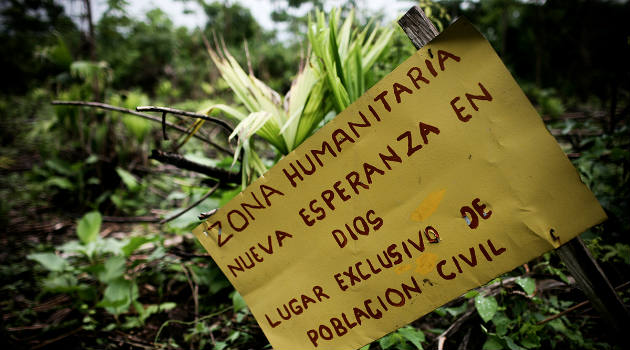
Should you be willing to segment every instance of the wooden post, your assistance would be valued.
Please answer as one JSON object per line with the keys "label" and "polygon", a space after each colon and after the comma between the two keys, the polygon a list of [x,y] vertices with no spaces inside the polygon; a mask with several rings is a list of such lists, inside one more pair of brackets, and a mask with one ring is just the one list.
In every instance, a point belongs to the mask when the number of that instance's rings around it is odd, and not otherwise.
{"label": "wooden post", "polygon": [[401,17],[398,22],[409,38],[416,49],[420,49],[438,35],[439,35],[439,31],[437,29],[418,6],[413,6],[408,10],[406,14]]}
{"label": "wooden post", "polygon": [[586,295],[594,307],[613,329],[620,340],[627,338],[628,327],[630,326],[630,314],[600,267],[580,237],[578,236],[560,247],[556,251],[569,270],[580,288]]}
{"label": "wooden post", "polygon": [[[586,247],[580,237],[576,237],[560,247],[556,250],[581,289],[591,302],[594,307],[606,321],[620,344],[625,344],[629,341],[624,336],[630,323],[630,314],[603,272]],[[437,29],[418,6],[412,6],[407,13],[400,18],[398,22],[416,48],[420,49],[439,34]]]}

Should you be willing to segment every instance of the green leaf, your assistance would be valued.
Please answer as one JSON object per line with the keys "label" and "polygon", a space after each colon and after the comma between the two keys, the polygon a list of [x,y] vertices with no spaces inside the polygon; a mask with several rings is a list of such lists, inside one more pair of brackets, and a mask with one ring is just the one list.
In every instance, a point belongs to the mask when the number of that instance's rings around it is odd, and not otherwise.
{"label": "green leaf", "polygon": [[129,317],[129,316],[125,318],[125,322],[121,325],[121,328],[126,329],[131,329],[135,328],[140,327],[144,324],[143,319],[142,321],[140,317]]}
{"label": "green leaf", "polygon": [[125,258],[122,256],[114,256],[105,261],[104,266],[104,270],[100,273],[98,277],[100,281],[104,283],[108,283],[112,281],[117,279],[122,278],[125,272],[126,262]]}
{"label": "green leaf", "polygon": [[97,162],[98,162],[99,159],[98,156],[92,154],[92,155],[89,156],[84,160],[85,164],[93,164]]}
{"label": "green leaf", "polygon": [[165,302],[161,304],[159,304],[158,308],[158,312],[161,312],[168,311],[176,307],[177,305],[176,303],[172,302]]}
{"label": "green leaf", "polygon": [[95,177],[91,177],[87,180],[87,184],[96,185],[100,184],[100,179]]}
{"label": "green leaf", "polygon": [[118,174],[125,185],[130,191],[134,191],[139,188],[140,185],[134,176],[129,172],[121,168],[117,167],[116,170],[117,174]]}
{"label": "green leaf", "polygon": [[125,256],[129,256],[137,249],[141,246],[146,243],[155,241],[158,237],[150,237],[150,238],[142,236],[135,236],[137,237],[132,237],[127,244],[123,247],[122,246],[122,251]]}
{"label": "green leaf", "polygon": [[234,342],[240,337],[242,333],[239,331],[232,331],[232,333],[225,339],[229,342]]}
{"label": "green leaf", "polygon": [[115,323],[111,323],[104,327],[103,327],[102,331],[105,332],[110,332],[116,329],[117,325]]}
{"label": "green leaf", "polygon": [[75,186],[67,178],[63,177],[59,177],[55,176],[50,178],[46,180],[45,185],[53,187],[57,187],[61,189],[69,190],[73,190]]}
{"label": "green leaf", "polygon": [[506,335],[509,329],[510,323],[511,320],[502,312],[497,312],[493,318],[492,317],[492,322],[495,326],[496,334],[500,336]]}
{"label": "green leaf", "polygon": [[475,299],[475,306],[480,317],[486,322],[492,319],[497,311],[498,307],[498,304],[496,300],[493,296],[487,297],[481,296],[483,295],[478,295]]}
{"label": "green leaf", "polygon": [[84,215],[79,221],[77,227],[77,234],[82,243],[86,244],[95,241],[98,237],[100,230],[102,219],[101,215],[98,211],[94,211]]}
{"label": "green leaf", "polygon": [[138,286],[133,282],[120,278],[110,282],[105,290],[103,294],[103,300],[97,305],[103,307],[110,313],[116,315],[126,312],[133,301],[135,301],[138,297]]}
{"label": "green leaf", "polygon": [[51,169],[62,175],[71,176],[74,172],[71,165],[66,162],[56,158],[52,158],[54,159],[49,159],[45,161],[46,166]]}
{"label": "green leaf", "polygon": [[70,253],[78,253],[85,254],[85,245],[81,244],[79,241],[73,240],[62,245],[57,247],[61,252]]}
{"label": "green leaf", "polygon": [[58,272],[62,271],[67,267],[67,263],[64,259],[53,253],[34,253],[27,255],[27,259],[33,260],[39,263],[43,266],[50,271],[58,271]]}
{"label": "green leaf", "polygon": [[[138,319],[142,325],[145,321],[145,320],[153,314],[170,310],[176,307],[176,303],[172,302],[167,302],[157,305],[148,305],[147,307],[143,307],[139,302],[135,302],[134,307],[140,315]],[[201,322],[197,324],[202,324]]]}
{"label": "green leaf", "polygon": [[471,290],[465,294],[464,295],[465,298],[470,299],[475,297],[479,295],[480,293],[478,291],[474,290]]}
{"label": "green leaf", "polygon": [[379,340],[379,344],[383,350],[386,350],[394,345],[398,342],[393,332],[383,337]]}
{"label": "green leaf", "polygon": [[500,338],[494,335],[489,335],[482,347],[483,350],[500,350],[504,349],[504,346],[501,341]]}
{"label": "green leaf", "polygon": [[56,35],[57,39],[57,44],[50,47],[50,49],[48,57],[51,62],[65,69],[69,68],[72,61],[72,55],[61,35],[57,33]]}
{"label": "green leaf", "polygon": [[425,336],[423,332],[419,329],[408,326],[409,327],[404,327],[398,330],[397,333],[401,334],[406,340],[410,342],[419,350],[424,350],[421,343],[425,340]]}
{"label": "green leaf", "polygon": [[214,350],[221,350],[225,349],[228,345],[228,343],[226,342],[220,341],[216,341],[214,345]]}
{"label": "green leaf", "polygon": [[513,339],[507,336],[504,336],[503,338],[506,342],[507,345],[510,350],[527,350],[515,343]]}
{"label": "green leaf", "polygon": [[60,293],[68,293],[76,290],[78,282],[76,278],[72,274],[68,273],[62,274],[52,273],[43,280],[43,289],[51,292]]}
{"label": "green leaf", "polygon": [[536,284],[534,279],[529,277],[518,277],[515,282],[524,290],[527,295],[532,295],[534,292],[536,288]]}
{"label": "green leaf", "polygon": [[337,43],[336,33],[337,29],[336,26],[337,26],[335,13],[333,12],[330,17],[329,25],[330,31],[329,30],[330,40],[329,38],[331,54],[334,60],[337,75],[340,80],[342,85],[347,86],[344,80],[343,67],[339,53],[339,49]]}
{"label": "green leaf", "polygon": [[541,347],[541,337],[533,333],[528,333],[527,336],[521,339],[521,346],[522,344],[525,348],[532,349],[536,349]]}
{"label": "green leaf", "polygon": [[247,309],[247,305],[245,301],[238,291],[234,291],[231,296],[232,301],[234,310],[234,312],[237,312],[243,309]]}
{"label": "green leaf", "polygon": [[94,250],[99,254],[105,254],[110,253],[114,255],[121,255],[123,246],[124,247],[127,242],[113,238],[107,238],[105,239],[100,239],[94,242]]}
{"label": "green leaf", "polygon": [[467,303],[463,303],[459,306],[455,307],[445,307],[441,308],[446,312],[452,316],[457,316],[463,313],[467,310],[468,306],[468,304]]}

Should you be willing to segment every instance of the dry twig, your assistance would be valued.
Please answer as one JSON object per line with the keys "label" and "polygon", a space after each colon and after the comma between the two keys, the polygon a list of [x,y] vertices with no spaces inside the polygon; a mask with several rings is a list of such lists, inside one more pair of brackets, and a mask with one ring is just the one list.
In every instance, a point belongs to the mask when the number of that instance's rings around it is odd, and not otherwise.
{"label": "dry twig", "polygon": [[160,224],[164,224],[171,221],[175,219],[197,206],[205,200],[216,191],[220,184],[220,182],[219,182],[198,200],[192,204],[188,207],[168,218],[163,219],[160,223]]}
{"label": "dry twig", "polygon": [[35,350],[49,345],[63,339],[76,333],[82,330],[84,328],[81,326],[71,331],[56,337],[32,346],[31,349]]}
{"label": "dry twig", "polygon": [[216,179],[224,183],[239,183],[241,180],[241,174],[218,168],[205,165],[191,161],[176,153],[171,153],[158,150],[153,150],[149,158],[156,160],[162,163],[174,165],[178,168],[192,171],[203,174]]}
{"label": "dry twig", "polygon": [[219,118],[214,117],[203,114],[185,111],[173,108],[168,107],[146,106],[139,106],[135,108],[139,112],[145,111],[148,112],[161,112],[163,119],[167,113],[193,118],[196,118],[212,122],[224,128],[230,134],[234,131],[234,127],[224,120]]}
{"label": "dry twig", "polygon": [[[162,123],[162,119],[145,113],[141,113],[130,109],[119,107],[97,102],[79,101],[61,101],[55,100],[50,103],[54,105],[63,105],[80,106],[96,108],[107,110],[115,111],[132,115],[156,122]],[[233,155],[232,151],[201,135],[196,133],[192,136],[211,145],[220,151],[228,155]],[[166,121],[162,124],[187,134],[186,128],[174,124]]]}
{"label": "dry twig", "polygon": [[[562,311],[543,320],[535,324],[539,325],[544,324],[563,316],[567,314],[584,306],[589,304],[591,302],[588,300],[586,300],[569,308]],[[618,291],[630,285],[630,281],[628,281],[614,288]]]}
{"label": "dry twig", "polygon": [[189,272],[188,267],[183,263],[182,262],[181,266],[187,279],[188,284],[191,289],[192,295],[193,295],[195,320],[199,319],[199,312],[198,291],[198,285],[194,283],[192,279],[191,272]]}
{"label": "dry twig", "polygon": [[[444,345],[449,335],[458,331],[469,319],[475,315],[475,307],[471,307],[456,320],[443,332],[435,339],[438,350],[444,350]],[[507,285],[515,284],[515,281],[520,277],[511,277],[476,289],[478,292],[486,296],[493,296],[499,294],[503,288]],[[560,285],[565,285],[559,282],[557,283],[546,283],[542,286],[537,288],[537,292],[540,293],[546,290],[557,288]],[[522,295],[529,298],[533,297],[519,291],[513,291],[513,293]],[[455,303],[465,297],[461,297],[452,301]],[[466,302],[471,303],[472,299],[471,299]]]}
{"label": "dry twig", "polygon": [[437,337],[438,343],[438,350],[442,350],[445,342],[450,333],[456,332],[468,319],[474,315],[475,308],[470,308],[459,318],[454,322],[443,332]]}
{"label": "dry twig", "polygon": [[123,217],[123,216],[103,216],[102,219],[103,222],[122,223],[153,223],[161,221],[158,217],[148,216]]}

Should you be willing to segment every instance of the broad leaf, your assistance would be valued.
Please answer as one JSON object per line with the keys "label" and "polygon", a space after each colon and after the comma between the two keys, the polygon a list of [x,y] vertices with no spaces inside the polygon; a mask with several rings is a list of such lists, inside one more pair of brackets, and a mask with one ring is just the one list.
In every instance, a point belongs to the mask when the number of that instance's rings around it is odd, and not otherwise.
{"label": "broad leaf", "polygon": [[52,271],[42,282],[44,290],[56,293],[68,293],[77,290],[78,281],[76,277],[70,273],[59,274]]}
{"label": "broad leaf", "polygon": [[247,309],[247,305],[243,298],[238,291],[234,291],[231,296],[233,305],[234,312],[237,312],[243,309]]}
{"label": "broad leaf", "polygon": [[69,176],[73,175],[74,172],[71,165],[66,162],[56,158],[52,158],[45,161],[46,166],[51,169],[63,175]]}
{"label": "broad leaf", "polygon": [[53,253],[34,253],[27,256],[28,259],[33,260],[41,264],[47,269],[51,271],[63,271],[67,267],[67,263],[64,259]]}
{"label": "broad leaf", "polygon": [[395,333],[391,333],[379,339],[379,343],[380,347],[384,350],[387,350],[399,342]]}
{"label": "broad leaf", "polygon": [[482,319],[487,322],[493,318],[496,313],[498,309],[498,304],[496,300],[493,296],[486,297],[482,295],[478,295],[475,299],[475,306],[477,311]]}
{"label": "broad leaf", "polygon": [[396,332],[401,335],[408,341],[412,343],[418,350],[424,350],[421,343],[425,340],[425,336],[423,332],[419,329],[411,327],[403,327]]}
{"label": "broad leaf", "polygon": [[132,237],[127,244],[123,247],[122,246],[122,251],[125,256],[129,256],[137,249],[141,246],[146,243],[155,241],[158,237],[150,237],[139,236],[135,237]]}
{"label": "broad leaf", "polygon": [[86,244],[95,241],[98,237],[102,221],[102,218],[100,213],[96,211],[85,214],[79,221],[77,227],[77,234],[82,243]]}
{"label": "broad leaf", "polygon": [[113,256],[105,261],[103,270],[98,277],[100,281],[104,283],[108,283],[117,279],[122,278],[125,272],[126,259],[122,256]]}
{"label": "broad leaf", "polygon": [[527,350],[515,343],[513,339],[507,336],[503,337],[503,338],[506,342],[507,345],[510,350]]}
{"label": "broad leaf", "polygon": [[69,180],[67,178],[63,177],[54,176],[46,180],[46,185],[53,187],[57,187],[61,189],[69,190],[73,190],[75,187],[73,183]]}
{"label": "broad leaf", "polygon": [[499,337],[495,335],[489,335],[482,348],[484,350],[500,350],[504,349],[504,346],[501,341]]}
{"label": "broad leaf", "polygon": [[529,277],[520,277],[516,279],[515,283],[517,283],[524,290],[527,295],[532,295],[534,292],[536,288],[536,284],[534,279]]}
{"label": "broad leaf", "polygon": [[125,185],[130,191],[134,191],[138,189],[140,185],[134,176],[129,172],[121,168],[117,167],[116,170],[117,173],[120,177]]}
{"label": "broad leaf", "polygon": [[475,297],[479,295],[480,293],[478,291],[474,290],[471,290],[465,294],[464,295],[465,298],[470,299]]}
{"label": "broad leaf", "polygon": [[102,301],[98,305],[103,307],[110,313],[117,315],[126,312],[133,301],[135,301],[138,297],[138,286],[133,282],[120,278],[110,282],[104,292]]}

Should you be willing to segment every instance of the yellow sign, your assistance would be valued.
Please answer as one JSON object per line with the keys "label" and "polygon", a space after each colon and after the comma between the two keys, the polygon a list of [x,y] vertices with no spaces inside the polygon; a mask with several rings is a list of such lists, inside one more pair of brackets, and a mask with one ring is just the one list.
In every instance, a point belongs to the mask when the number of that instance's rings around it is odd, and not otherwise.
{"label": "yellow sign", "polygon": [[355,349],[381,337],[499,275],[567,241],[607,217],[556,142],[488,42],[465,20],[461,19],[421,49],[219,211],[193,231],[237,290],[241,293],[274,349]]}

